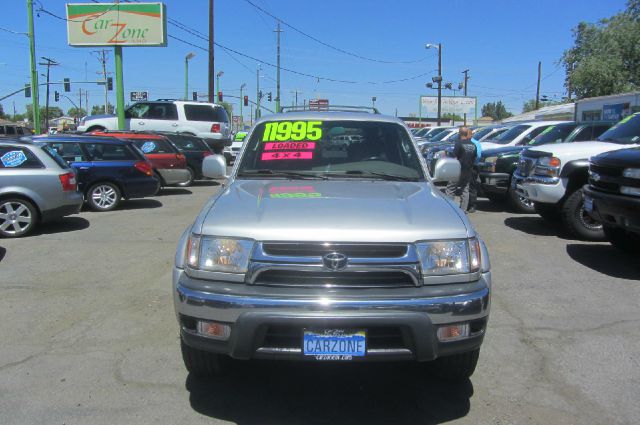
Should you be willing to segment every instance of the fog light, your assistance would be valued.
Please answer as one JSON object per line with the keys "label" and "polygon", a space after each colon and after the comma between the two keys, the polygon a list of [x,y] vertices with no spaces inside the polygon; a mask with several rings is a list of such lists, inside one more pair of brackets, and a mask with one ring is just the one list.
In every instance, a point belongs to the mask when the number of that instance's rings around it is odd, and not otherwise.
{"label": "fog light", "polygon": [[225,324],[214,322],[200,321],[200,319],[197,323],[197,333],[203,336],[215,339],[223,340],[227,340],[230,336],[231,330],[230,326]]}
{"label": "fog light", "polygon": [[466,324],[462,324],[447,326],[440,327],[437,332],[438,339],[442,342],[451,341],[462,339],[469,337],[470,328],[468,323]]}

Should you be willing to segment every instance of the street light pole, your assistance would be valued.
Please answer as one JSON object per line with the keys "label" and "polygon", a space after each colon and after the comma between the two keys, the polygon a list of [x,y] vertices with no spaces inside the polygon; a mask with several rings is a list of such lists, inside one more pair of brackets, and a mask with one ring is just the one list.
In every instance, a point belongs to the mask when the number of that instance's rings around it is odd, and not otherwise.
{"label": "street light pole", "polygon": [[442,47],[441,43],[436,44],[438,45],[432,44],[426,44],[424,48],[434,48],[438,50],[438,76],[432,80],[435,82],[437,77],[438,89],[438,94],[437,117],[437,125],[440,126],[441,124],[441,110],[442,88]]}
{"label": "street light pole", "polygon": [[220,88],[220,82],[219,84],[220,78],[220,77],[224,75],[224,73],[223,71],[219,71],[216,75],[216,97],[219,92]]}
{"label": "street light pole", "polygon": [[[464,88],[463,86],[464,91],[464,95],[466,98],[467,94],[467,90],[468,80],[469,79],[468,75],[469,69],[467,69],[462,72],[464,75]],[[468,125],[467,124],[467,115],[468,114],[464,113],[464,126]]]}
{"label": "street light pole", "polygon": [[38,76],[36,68],[35,49],[34,21],[33,18],[33,0],[27,0],[28,18],[28,33],[30,49],[30,61],[31,81],[32,109],[34,128],[37,135],[41,133],[39,102],[39,93]]}
{"label": "street light pole", "polygon": [[47,67],[46,80],[47,80],[46,85],[46,93],[45,116],[45,128],[48,134],[49,126],[49,97],[50,89],[49,91],[50,71],[50,66],[60,65],[56,61],[45,57],[41,57],[47,62],[45,63],[40,62],[39,65],[45,66]]}
{"label": "street light pole", "polygon": [[191,52],[185,56],[185,77],[184,82],[185,80],[184,95],[184,100],[187,101],[188,99],[188,68],[189,60],[193,58],[195,55],[195,53]]}
{"label": "street light pole", "polygon": [[240,87],[240,106],[239,110],[240,112],[239,125],[243,123],[243,106],[244,100],[243,91],[246,86],[246,85],[244,82]]}
{"label": "street light pole", "polygon": [[257,82],[256,103],[256,120],[260,118],[260,102],[261,98],[260,93],[260,72],[261,68],[259,67],[258,67],[256,75]]}

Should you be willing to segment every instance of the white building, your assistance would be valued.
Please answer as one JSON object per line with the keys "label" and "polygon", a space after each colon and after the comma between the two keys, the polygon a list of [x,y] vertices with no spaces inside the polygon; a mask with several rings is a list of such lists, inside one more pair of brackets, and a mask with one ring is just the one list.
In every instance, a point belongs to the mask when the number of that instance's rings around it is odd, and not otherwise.
{"label": "white building", "polygon": [[640,112],[640,92],[627,93],[604,96],[582,99],[577,101],[575,107],[575,120],[579,122],[586,121],[618,121],[626,116],[635,112]]}

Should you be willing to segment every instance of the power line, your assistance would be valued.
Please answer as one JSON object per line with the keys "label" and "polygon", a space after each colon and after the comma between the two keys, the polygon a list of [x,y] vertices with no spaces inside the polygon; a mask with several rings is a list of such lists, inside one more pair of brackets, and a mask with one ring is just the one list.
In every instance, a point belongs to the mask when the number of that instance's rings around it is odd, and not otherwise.
{"label": "power line", "polygon": [[344,54],[364,60],[378,63],[391,64],[409,64],[421,62],[427,59],[426,57],[421,59],[408,61],[394,61],[382,60],[368,57],[357,54],[335,46],[325,42],[297,28],[252,2],[251,0],[243,0],[256,9],[267,15],[298,33],[326,47]]}
{"label": "power line", "polygon": [[[108,8],[103,12],[89,18],[81,20],[74,20],[59,16],[45,9],[40,1],[36,0],[40,8],[35,11],[38,12],[42,12],[56,18],[60,20],[72,22],[81,23],[88,21],[91,21],[97,19],[102,16],[114,9],[119,3],[115,3]],[[95,3],[99,3],[98,1],[94,1]]]}

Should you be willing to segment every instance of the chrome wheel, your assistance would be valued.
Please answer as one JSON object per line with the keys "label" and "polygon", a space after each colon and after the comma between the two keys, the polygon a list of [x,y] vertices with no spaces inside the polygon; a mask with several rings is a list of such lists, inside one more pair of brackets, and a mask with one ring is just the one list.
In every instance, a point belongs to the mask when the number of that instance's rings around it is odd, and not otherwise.
{"label": "chrome wheel", "polygon": [[584,207],[584,203],[582,201],[580,208],[578,212],[578,216],[579,220],[583,226],[587,229],[591,231],[598,231],[604,229],[601,223],[591,217],[586,211]]}
{"label": "chrome wheel", "polygon": [[91,188],[88,195],[90,205],[94,210],[101,211],[107,211],[116,207],[120,200],[120,193],[117,187],[109,183],[99,183]]}
{"label": "chrome wheel", "polygon": [[0,204],[0,231],[3,235],[11,237],[19,236],[26,233],[32,226],[35,218],[30,207],[21,201],[15,200],[10,200]]}

